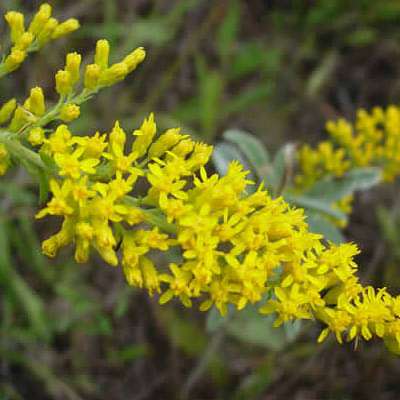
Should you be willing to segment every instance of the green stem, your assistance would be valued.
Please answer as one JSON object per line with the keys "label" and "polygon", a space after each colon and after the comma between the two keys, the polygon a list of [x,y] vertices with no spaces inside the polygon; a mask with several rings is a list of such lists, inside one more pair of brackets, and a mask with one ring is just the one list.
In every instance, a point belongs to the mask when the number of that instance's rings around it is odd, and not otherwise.
{"label": "green stem", "polygon": [[59,119],[61,108],[66,104],[72,103],[78,105],[80,105],[88,100],[97,93],[99,89],[95,89],[91,90],[87,89],[83,89],[81,93],[66,98],[66,97],[61,96],[58,102],[44,115],[40,118],[34,123],[28,126],[23,130],[22,135],[26,135],[30,129],[37,127],[44,127],[51,122],[55,120]]}
{"label": "green stem", "polygon": [[3,62],[4,63],[0,63],[0,78],[1,78],[8,74],[9,73],[5,68],[5,63]]}
{"label": "green stem", "polygon": [[194,368],[188,373],[187,378],[182,387],[180,393],[180,400],[186,400],[190,398],[190,393],[196,384],[200,381],[207,369],[210,363],[215,356],[218,350],[223,342],[226,332],[226,328],[228,324],[232,318],[232,313],[229,313],[223,322],[219,327],[213,334],[208,342],[207,346],[198,360]]}
{"label": "green stem", "polygon": [[47,170],[48,168],[37,153],[29,149],[25,146],[19,141],[11,137],[15,134],[7,131],[0,130],[0,143],[3,143],[11,155],[15,156],[19,159],[26,161],[41,170]]}

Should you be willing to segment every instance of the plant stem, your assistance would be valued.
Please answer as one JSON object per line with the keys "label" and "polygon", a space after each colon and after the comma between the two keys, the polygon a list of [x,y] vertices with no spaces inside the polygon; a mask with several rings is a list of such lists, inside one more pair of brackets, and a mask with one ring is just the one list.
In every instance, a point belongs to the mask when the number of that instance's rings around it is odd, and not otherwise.
{"label": "plant stem", "polygon": [[225,336],[226,331],[226,327],[228,323],[232,316],[231,314],[228,314],[223,323],[219,327],[213,334],[202,356],[198,361],[194,368],[190,372],[187,379],[182,388],[179,399],[182,400],[186,400],[190,398],[189,396],[192,389],[199,381],[202,377],[206,370],[210,362],[214,356],[217,350],[220,346]]}
{"label": "plant stem", "polygon": [[13,155],[22,160],[24,160],[41,170],[47,170],[46,166],[38,154],[32,150],[29,149],[25,146],[19,141],[11,138],[13,134],[7,131],[0,130],[0,143],[3,143],[9,152]]}

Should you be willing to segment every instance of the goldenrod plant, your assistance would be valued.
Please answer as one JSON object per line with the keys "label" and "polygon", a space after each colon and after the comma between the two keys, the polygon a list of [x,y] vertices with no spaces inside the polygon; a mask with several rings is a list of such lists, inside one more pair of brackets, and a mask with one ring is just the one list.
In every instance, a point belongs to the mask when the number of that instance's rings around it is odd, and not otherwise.
{"label": "goldenrod plant", "polygon": [[[224,176],[209,172],[208,164],[213,152],[212,146],[194,141],[177,127],[158,133],[154,115],[150,114],[137,129],[127,133],[117,120],[109,132],[81,136],[73,133],[67,124],[80,116],[79,106],[102,89],[121,81],[145,59],[145,51],[139,47],[117,63],[109,64],[109,44],[105,39],[97,42],[93,63],[81,68],[81,54],[67,54],[64,68],[55,73],[55,89],[60,98],[55,105],[48,104],[40,87],[33,88],[25,101],[20,103],[13,99],[6,102],[0,109],[0,163],[3,176],[14,163],[20,163],[39,180],[41,199],[45,204],[35,217],[56,217],[63,220],[59,231],[43,241],[42,250],[48,257],[55,257],[62,247],[73,245],[77,263],[87,263],[91,253],[97,253],[109,266],[121,267],[129,285],[146,289],[150,295],[158,295],[161,305],[176,297],[188,308],[195,302],[203,312],[214,306],[225,316],[230,304],[241,310],[249,304],[257,304],[261,314],[276,315],[275,327],[292,320],[316,320],[325,325],[317,341],[323,341],[331,332],[338,341],[381,338],[392,352],[400,353],[400,297],[390,295],[385,288],[364,287],[360,284],[354,259],[360,250],[352,243],[335,244],[325,240],[323,236],[310,230],[303,209],[292,206],[280,194],[279,183],[271,193],[260,183],[255,184],[248,171],[236,160],[230,163]],[[328,126],[330,131],[341,147],[336,149],[328,142],[315,151],[305,148],[300,153],[301,171],[296,183],[309,187],[328,172],[341,177],[354,166],[365,165],[366,159],[357,154],[368,152],[368,164],[383,164],[387,180],[398,172],[396,154],[389,153],[396,136],[397,109],[391,107],[386,111],[374,111],[372,115],[361,113],[357,125],[358,139],[351,138],[351,126],[342,121]],[[11,72],[19,66],[28,52],[38,49],[45,43],[77,28],[78,22],[70,19],[60,24],[50,16],[51,8],[46,4],[39,9],[26,32],[22,13],[8,12],[5,17],[10,27],[12,47],[0,67],[1,75]],[[168,260],[168,269],[159,264],[160,254]]]}
{"label": "goldenrod plant", "polygon": [[[386,108],[376,107],[370,112],[361,108],[357,113],[356,120],[353,124],[342,118],[335,121],[329,121],[326,125],[326,130],[330,136],[330,140],[322,141],[314,149],[308,145],[301,146],[298,153],[299,171],[295,178],[295,184],[298,191],[303,192],[312,187],[320,180],[326,178],[340,179],[346,174],[358,168],[377,167],[381,172],[383,181],[392,182],[400,173],[400,107],[391,105]],[[333,205],[346,214],[351,213],[353,196],[348,194],[344,196]],[[342,226],[347,224],[347,220],[338,221]]]}

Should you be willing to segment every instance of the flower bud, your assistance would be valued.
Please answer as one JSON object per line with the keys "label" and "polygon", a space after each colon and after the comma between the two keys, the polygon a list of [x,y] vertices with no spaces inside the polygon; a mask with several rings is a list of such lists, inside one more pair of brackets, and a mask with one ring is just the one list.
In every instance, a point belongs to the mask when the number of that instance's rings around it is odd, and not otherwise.
{"label": "flower bud", "polygon": [[85,263],[88,261],[90,253],[90,242],[87,240],[81,239],[76,241],[76,247],[74,257],[76,262],[79,263]]}
{"label": "flower bud", "polygon": [[101,71],[100,67],[96,64],[90,64],[86,66],[85,72],[84,83],[84,87],[87,89],[95,89],[98,85],[100,75]]}
{"label": "flower bud", "polygon": [[70,18],[57,26],[54,30],[51,35],[51,39],[57,39],[70,33],[78,29],[80,25],[78,20],[74,18]]}
{"label": "flower bud", "polygon": [[187,155],[191,153],[194,147],[194,144],[192,140],[188,139],[179,142],[171,151],[172,153],[181,158],[185,158]]}
{"label": "flower bud", "polygon": [[3,105],[0,109],[0,124],[2,124],[6,122],[11,116],[15,109],[17,104],[15,99],[11,99]]}
{"label": "flower bud", "polygon": [[29,26],[28,31],[35,35],[37,35],[43,28],[51,16],[51,14],[52,10],[50,5],[46,3],[40,6],[39,10],[34,16]]}
{"label": "flower bud", "polygon": [[16,49],[23,50],[23,51],[27,49],[31,44],[33,42],[34,38],[33,34],[29,32],[26,32],[22,34],[15,46]]}
{"label": "flower bud", "polygon": [[69,72],[70,73],[71,83],[74,84],[79,81],[80,75],[81,55],[75,52],[71,53],[68,53],[66,57],[66,63],[65,70]]}
{"label": "flower bud", "polygon": [[56,90],[58,94],[63,95],[67,95],[71,93],[72,89],[72,87],[71,76],[69,72],[64,70],[60,70],[56,73],[55,77],[56,85]]}
{"label": "flower bud", "polygon": [[137,66],[139,64],[143,61],[146,55],[144,48],[140,47],[139,47],[125,57],[122,62],[126,65],[128,69],[128,73],[132,72]]}
{"label": "flower bud", "polygon": [[42,250],[43,254],[53,259],[56,255],[60,246],[58,243],[58,237],[55,235],[45,240],[42,244]]}
{"label": "flower bud", "polygon": [[43,144],[45,137],[44,131],[41,127],[37,127],[32,129],[31,129],[28,136],[28,141],[34,146],[38,146],[42,144]]}
{"label": "flower bud", "polygon": [[210,158],[213,150],[212,151],[212,146],[210,146],[204,143],[196,143],[192,154],[189,160],[189,164],[193,172],[206,164]]}
{"label": "flower bud", "polygon": [[37,40],[39,45],[39,47],[41,47],[46,43],[51,40],[52,37],[51,37],[54,31],[58,25],[58,21],[54,18],[49,18],[43,27],[40,31],[37,36]]}
{"label": "flower bud", "polygon": [[104,87],[110,86],[124,79],[128,72],[128,68],[127,68],[126,64],[122,63],[118,63],[114,64],[109,68],[101,72],[100,78],[99,81],[99,86]]}
{"label": "flower bud", "polygon": [[31,89],[30,96],[27,100],[24,105],[27,109],[35,115],[38,116],[42,116],[45,112],[45,104],[43,92],[41,88],[40,87],[36,87]]}
{"label": "flower bud", "polygon": [[121,148],[123,148],[125,144],[126,140],[126,135],[124,131],[120,126],[118,121],[116,121],[114,126],[109,136],[109,143],[111,147],[112,148],[116,147]]}
{"label": "flower bud", "polygon": [[6,58],[4,62],[5,68],[7,72],[11,72],[17,69],[24,60],[26,56],[26,52],[21,50],[15,49],[13,49],[10,54]]}
{"label": "flower bud", "polygon": [[24,22],[24,15],[21,13],[13,11],[11,11],[6,13],[4,17],[8,24],[10,28],[11,32],[11,39],[12,43],[17,43],[18,41],[25,31]]}
{"label": "flower bud", "polygon": [[108,67],[109,55],[110,48],[109,43],[107,40],[103,39],[104,40],[98,40],[96,44],[95,60],[95,64],[100,65],[98,66],[102,69],[106,69]]}
{"label": "flower bud", "polygon": [[178,143],[183,137],[180,133],[180,128],[173,128],[169,129],[156,140],[150,147],[148,152],[148,156],[150,159],[154,157],[159,157]]}
{"label": "flower bud", "polygon": [[154,120],[154,115],[155,114],[151,113],[148,118],[144,120],[140,128],[132,133],[137,136],[135,140],[132,145],[132,153],[136,153],[137,157],[141,157],[145,155],[149,146],[150,146],[156,133],[156,124]]}
{"label": "flower bud", "polygon": [[158,274],[153,262],[149,258],[145,257],[140,257],[140,266],[142,271],[142,275],[144,280],[144,285],[149,292],[151,296],[154,291],[160,292],[160,284]]}
{"label": "flower bud", "polygon": [[113,248],[111,247],[101,247],[95,246],[96,250],[97,250],[104,261],[112,266],[117,266],[118,264],[118,258]]}
{"label": "flower bud", "polygon": [[57,233],[46,240],[42,244],[42,250],[44,254],[50,257],[55,257],[59,249],[59,248],[63,247],[67,245],[72,241],[73,237],[73,222],[69,219],[65,219],[62,226],[61,230]]}
{"label": "flower bud", "polygon": [[89,223],[85,222],[80,222],[78,223],[77,223],[75,228],[76,232],[77,233],[75,234],[84,239],[90,240],[93,238],[94,232],[93,228]]}
{"label": "flower bud", "polygon": [[15,111],[12,119],[9,126],[9,130],[13,132],[16,132],[26,124],[31,123],[36,121],[36,119],[31,113],[21,106],[18,106]]}
{"label": "flower bud", "polygon": [[60,118],[65,122],[69,122],[74,120],[78,118],[80,114],[80,108],[77,104],[69,103],[71,104],[66,104],[61,108],[60,113]]}

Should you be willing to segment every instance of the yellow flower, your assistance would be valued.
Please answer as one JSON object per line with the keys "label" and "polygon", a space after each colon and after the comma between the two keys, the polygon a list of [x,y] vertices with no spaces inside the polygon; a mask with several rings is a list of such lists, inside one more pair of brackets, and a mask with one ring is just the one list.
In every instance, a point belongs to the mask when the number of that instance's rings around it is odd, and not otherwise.
{"label": "yellow flower", "polygon": [[139,129],[134,131],[133,133],[136,137],[132,145],[131,153],[136,155],[136,158],[139,158],[145,155],[149,146],[150,146],[156,133],[156,125],[154,121],[154,115],[150,113],[150,116],[146,119],[144,121]]}
{"label": "yellow flower", "polygon": [[307,308],[307,296],[300,291],[300,287],[298,284],[294,284],[290,289],[284,289],[279,287],[275,288],[274,293],[276,295],[276,299],[272,299],[260,308],[260,312],[264,314],[269,314],[273,312],[276,312],[278,316],[277,320],[274,322],[274,326],[279,326],[284,322],[294,319],[308,319],[312,318],[312,314]]}
{"label": "yellow flower", "polygon": [[84,152],[84,149],[78,148],[71,154],[56,154],[54,158],[56,163],[60,169],[59,174],[63,176],[69,177],[73,179],[79,179],[82,172],[89,174],[94,174],[96,171],[95,167],[99,163],[99,159],[89,158],[85,158],[80,161],[80,158]]}
{"label": "yellow flower", "polygon": [[71,181],[67,180],[60,184],[54,179],[50,181],[50,189],[53,196],[51,200],[47,203],[46,207],[36,214],[36,218],[42,218],[48,214],[53,215],[58,215],[67,216],[72,214],[74,210],[69,203],[69,198],[72,188]]}
{"label": "yellow flower", "polygon": [[168,283],[169,289],[165,291],[162,295],[159,300],[160,304],[163,304],[171,300],[173,296],[179,297],[182,302],[186,307],[190,307],[192,303],[190,299],[191,295],[191,292],[189,288],[189,283],[193,275],[188,271],[184,271],[175,264],[171,263],[169,267],[173,275],[165,274],[160,274],[160,281],[163,282]]}
{"label": "yellow flower", "polygon": [[44,140],[44,144],[43,149],[46,152],[50,152],[51,155],[57,154],[58,155],[68,153],[72,144],[73,144],[72,137],[71,133],[66,125],[59,125],[55,131],[49,136],[49,138]]}
{"label": "yellow flower", "polygon": [[148,164],[149,172],[146,177],[150,184],[152,185],[153,193],[156,192],[159,199],[159,203],[162,208],[164,203],[165,204],[168,198],[168,195],[172,195],[178,199],[187,199],[187,194],[182,190],[186,183],[184,180],[176,180],[176,177],[170,175],[156,163],[152,163]]}
{"label": "yellow flower", "polygon": [[106,135],[101,135],[97,131],[94,136],[75,137],[72,139],[72,143],[77,143],[80,147],[84,149],[83,156],[89,158],[93,158],[98,159],[103,153],[108,144],[107,145]]}

